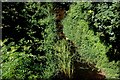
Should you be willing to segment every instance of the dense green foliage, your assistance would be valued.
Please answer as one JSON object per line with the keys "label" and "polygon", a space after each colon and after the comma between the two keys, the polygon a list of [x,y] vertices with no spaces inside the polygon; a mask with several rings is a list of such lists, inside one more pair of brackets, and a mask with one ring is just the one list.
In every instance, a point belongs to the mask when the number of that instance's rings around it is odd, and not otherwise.
{"label": "dense green foliage", "polygon": [[64,32],[70,40],[74,41],[77,46],[78,46],[79,53],[82,57],[83,58],[87,60],[89,63],[89,61],[95,63],[97,67],[98,67],[104,70],[105,71],[107,76],[110,77],[118,77],[119,75],[119,70],[118,63],[114,63],[114,62],[109,63],[108,58],[107,60],[106,52],[108,51],[109,47],[108,45],[106,48],[106,46],[102,44],[99,38],[100,35],[98,34],[94,35],[94,32],[91,30],[89,30],[89,27],[92,27],[87,24],[90,22],[86,22],[87,17],[92,14],[90,13],[92,4],[90,3],[84,3],[78,4],[80,3],[74,3],[71,7],[67,14],[66,18],[63,20],[64,28]]}
{"label": "dense green foliage", "polygon": [[[43,72],[45,69],[46,59],[48,59],[44,56],[49,52],[49,48],[48,46],[53,46],[51,45],[53,38],[49,37],[49,35],[54,37],[54,35],[48,30],[52,29],[53,26],[54,28],[54,17],[53,15],[49,13],[52,7],[50,3],[3,3],[3,18],[2,16],[3,24],[3,42],[2,53],[3,63],[2,67],[3,69],[3,73],[2,78],[5,79],[40,79],[44,77],[45,76],[41,76],[45,74]],[[47,46],[43,46],[44,45],[45,45]],[[5,41],[7,42],[4,42]],[[4,56],[6,57],[3,57]]]}
{"label": "dense green foliage", "polygon": [[101,41],[102,42],[106,45],[108,46],[111,45],[111,47],[107,53],[106,54],[109,59],[109,61],[113,61],[113,60],[117,61],[120,60],[120,48],[119,50],[120,44],[119,45],[120,41],[120,20],[119,22],[120,18],[119,16],[120,14],[120,2],[113,2],[115,3],[110,2],[108,3],[92,3],[91,10],[93,11],[92,14],[93,15],[90,15],[88,19],[90,28],[94,30],[95,34],[98,33],[99,33]]}
{"label": "dense green foliage", "polygon": [[[56,7],[55,3],[40,3],[31,2],[27,3],[3,3],[2,6],[2,26],[3,36],[1,44],[2,44],[2,48],[1,50],[2,54],[0,58],[2,58],[2,79],[4,80],[8,79],[13,80],[19,80],[17,79],[26,80],[31,80],[31,79],[35,80],[37,79],[46,80],[54,79],[55,76],[60,74],[60,72],[70,78],[72,77],[73,71],[74,69],[72,65],[73,56],[77,54],[74,54],[73,52],[72,56],[68,48],[70,47],[66,41],[67,40],[58,40],[56,39],[57,35],[56,32],[55,17],[52,10],[55,5]],[[106,53],[111,49],[117,49],[118,51],[119,44],[116,44],[118,46],[114,48],[112,42],[116,41],[118,43],[119,41],[118,36],[119,38],[119,14],[115,11],[114,11],[116,7],[119,7],[118,3],[71,3],[70,7],[71,8],[67,11],[66,16],[62,22],[62,23],[64,27],[64,31],[65,35],[69,38],[69,40],[73,41],[77,48],[78,54],[82,56],[77,56],[80,60],[84,60],[89,63],[94,63],[98,68],[103,70],[108,78],[118,78],[119,76],[119,70],[118,65],[119,61],[115,63],[114,61],[110,63],[106,55]],[[110,35],[113,31],[114,33],[112,37],[106,35],[106,31]],[[113,21],[111,25],[107,23],[108,19],[112,21]],[[101,38],[107,45],[107,46],[102,43]],[[104,6],[107,6],[109,5],[111,6],[107,8]],[[109,42],[106,41],[106,39],[109,39]],[[99,27],[102,26],[101,28]]]}

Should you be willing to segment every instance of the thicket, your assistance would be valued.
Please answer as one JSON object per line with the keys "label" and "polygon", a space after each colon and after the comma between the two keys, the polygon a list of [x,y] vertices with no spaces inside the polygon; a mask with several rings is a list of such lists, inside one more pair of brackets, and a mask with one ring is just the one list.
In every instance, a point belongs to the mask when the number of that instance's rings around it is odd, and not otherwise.
{"label": "thicket", "polygon": [[[119,61],[115,63],[115,61],[111,62],[109,62],[109,58],[106,55],[106,54],[109,50],[111,47],[111,45],[104,45],[102,41],[101,40],[101,35],[104,35],[101,29],[101,32],[94,32],[93,28],[99,27],[101,26],[96,25],[95,27],[92,25],[98,24],[100,24],[99,21],[98,22],[96,21],[91,21],[93,20],[95,16],[93,14],[99,15],[100,13],[96,11],[95,12],[93,7],[97,7],[93,6],[94,5],[96,4],[101,5],[99,4],[106,6],[109,5],[110,3],[86,3],[82,2],[84,3],[76,3],[72,4],[68,12],[66,17],[63,21],[64,27],[64,32],[69,39],[71,40],[77,45],[79,54],[83,57],[80,57],[86,59],[86,61],[90,62],[95,63],[97,67],[98,67],[104,71],[105,71],[107,77],[115,78],[119,77]],[[102,14],[103,15],[98,17],[96,17],[96,19],[99,20],[99,18],[103,20],[105,20],[106,18],[107,16],[101,11]],[[104,11],[103,6],[99,6],[98,8]],[[110,4],[112,5],[117,6],[116,3],[112,3]],[[102,20],[101,25],[105,22],[103,21]],[[102,16],[104,16],[106,17],[103,19]],[[105,26],[108,28],[109,28],[109,26]],[[108,8],[108,12],[109,14],[109,10]],[[114,19],[117,17],[112,18]],[[116,15],[117,16],[115,13],[114,16]],[[112,26],[115,24],[111,25]],[[94,29],[97,30],[99,29]],[[105,11],[107,11],[106,9]],[[92,23],[94,22],[94,24]],[[90,24],[91,22],[91,26]],[[108,25],[110,25],[109,23]],[[109,37],[108,35],[107,37]],[[103,37],[102,39],[104,39]],[[119,57],[118,55],[117,57]],[[103,27],[104,29],[104,26]]]}
{"label": "thicket", "polygon": [[[46,3],[26,2],[22,2],[20,3],[2,3],[2,40],[1,42],[2,46],[1,50],[2,54],[0,57],[2,60],[1,64],[2,74],[2,78],[3,80],[10,79],[14,80],[18,79],[25,80],[37,79],[46,80],[54,79],[54,77],[58,76],[58,79],[63,80],[63,78],[59,76],[60,72],[65,74],[60,76],[67,76],[68,78],[72,77],[72,75],[74,68],[72,67],[71,66],[73,55],[70,54],[69,50],[69,46],[66,40],[57,40],[56,38],[57,36],[56,31],[55,16],[52,10],[53,8],[54,3]],[[112,44],[105,46],[101,41],[101,39],[108,39],[106,38],[101,38],[101,35],[105,35],[104,33],[100,33],[104,30],[99,31],[99,29],[95,27],[101,27],[96,24],[102,24],[103,24],[105,19],[106,19],[107,13],[105,17],[104,15],[105,11],[103,7],[100,6],[104,5],[105,6],[110,4],[104,3],[72,3],[69,10],[67,11],[66,16],[62,23],[64,27],[64,32],[69,39],[69,40],[73,41],[76,46],[77,46],[77,50],[81,57],[77,56],[81,60],[86,60],[86,62],[93,63],[97,65],[95,66],[105,71],[107,77],[114,78],[118,78],[119,74],[118,70],[119,71],[118,65],[119,61],[115,62],[109,62],[108,58],[107,58],[106,54],[111,48]],[[109,19],[112,21],[113,20],[114,25],[111,24],[111,26],[116,26],[117,30],[113,30],[115,34],[113,35],[118,35],[114,40],[118,41],[119,33],[118,28],[119,30],[119,19],[117,11],[115,11],[114,17]],[[111,7],[110,9],[116,10],[116,7],[119,7],[118,3],[110,3]],[[97,23],[96,23],[96,19],[100,19]],[[98,23],[102,20],[104,20],[100,23]],[[109,14],[109,10],[107,7],[108,12]],[[99,12],[100,9],[101,15]],[[105,27],[109,28],[109,26]],[[105,31],[107,32],[108,29]],[[92,8],[95,7],[94,9]],[[95,10],[97,9],[98,11]],[[103,17],[100,16],[102,15]],[[93,31],[96,30],[98,31]],[[117,49],[118,51],[118,46]]]}
{"label": "thicket", "polygon": [[[48,75],[48,73],[47,69],[49,58],[47,57],[47,53],[53,54],[50,52],[52,48],[51,47],[53,43],[54,37],[54,28],[55,27],[54,22],[54,17],[50,11],[52,8],[52,7],[51,3],[3,3],[2,6],[2,20],[3,30],[2,28],[3,34],[3,42],[1,53],[2,51],[2,57],[1,55],[2,61],[2,78],[5,79],[40,79],[47,78],[47,76],[51,76],[49,74],[52,74],[51,70]],[[51,61],[51,56],[53,55],[49,56]],[[46,70],[46,74],[45,72]]]}

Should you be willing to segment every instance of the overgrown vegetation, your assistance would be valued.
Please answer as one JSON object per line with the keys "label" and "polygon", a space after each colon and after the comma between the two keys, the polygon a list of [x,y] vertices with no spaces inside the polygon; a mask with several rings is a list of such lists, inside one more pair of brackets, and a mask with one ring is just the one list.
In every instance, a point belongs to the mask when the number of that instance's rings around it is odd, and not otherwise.
{"label": "overgrown vegetation", "polygon": [[94,11],[92,9],[91,11],[92,4],[90,3],[74,3],[71,7],[67,14],[66,18],[63,20],[64,28],[64,32],[68,38],[74,42],[75,42],[75,43],[78,47],[79,53],[82,57],[83,58],[87,60],[85,61],[91,62],[96,64],[96,66],[104,70],[107,76],[108,77],[112,77],[110,78],[114,77],[115,78],[119,76],[119,66],[118,68],[119,62],[115,63],[113,60],[113,62],[109,62],[108,58],[107,58],[106,54],[111,46],[111,45],[106,46],[102,43],[101,43],[100,39],[99,39],[101,35],[100,34],[99,32],[94,35],[94,32],[91,30],[90,29],[92,25],[87,25],[91,22],[87,21],[86,21],[88,17],[88,16],[92,15]]}
{"label": "overgrown vegetation", "polygon": [[[70,46],[66,39],[58,40],[57,37],[56,31],[55,16],[53,10],[55,3],[51,3],[45,2],[47,3],[27,2],[23,2],[19,3],[2,3],[2,29],[3,33],[1,42],[2,46],[1,50],[2,54],[0,57],[2,60],[1,68],[2,70],[2,79],[4,80],[8,79],[13,80],[38,80],[36,79],[43,80],[66,80],[71,79],[76,80],[75,76],[88,76],[87,74],[93,71],[97,71],[102,70],[105,74],[107,78],[119,78],[119,57],[120,53],[119,48],[119,34],[120,36],[119,30],[120,26],[119,25],[119,3],[84,3],[86,2],[68,4],[64,3],[59,3],[62,5],[70,5],[68,11],[66,11],[66,15],[62,21],[62,24],[64,28],[64,32],[66,36],[69,40],[73,41],[76,46],[77,53],[73,53],[71,54],[70,50]],[[110,58],[114,61],[109,62]],[[75,61],[77,61],[81,64],[76,63],[75,65]],[[114,59],[117,54],[117,60]],[[109,52],[115,52],[115,54]],[[89,64],[90,66],[85,67]],[[112,54],[112,56],[110,55],[108,54]],[[110,57],[114,56],[114,58]],[[109,35],[108,37],[107,32]]]}

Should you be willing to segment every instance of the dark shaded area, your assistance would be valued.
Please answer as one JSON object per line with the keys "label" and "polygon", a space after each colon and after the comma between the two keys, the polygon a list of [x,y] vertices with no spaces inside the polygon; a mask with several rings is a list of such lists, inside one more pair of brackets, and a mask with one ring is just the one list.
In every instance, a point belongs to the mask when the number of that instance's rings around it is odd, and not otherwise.
{"label": "dark shaded area", "polygon": [[[36,15],[35,14],[35,13],[36,7],[33,11],[32,9],[31,11],[26,9],[25,6],[26,8],[25,4],[27,4],[23,2],[22,4],[22,2],[20,3],[12,2],[14,3],[3,3],[2,8],[3,12],[2,10],[2,27],[3,25],[2,32],[3,32],[2,36],[2,40],[6,39],[10,39],[5,43],[6,45],[13,41],[14,42],[19,45],[22,46],[23,46],[25,45],[18,42],[22,39],[24,39],[24,41],[28,41],[28,40],[30,41],[26,44],[31,46],[30,50],[31,48],[31,53],[35,54],[36,56],[39,52],[42,56],[44,54],[43,50],[41,53],[38,49],[37,51],[38,46],[39,46],[42,44],[35,42],[34,38],[41,40],[43,40],[43,37],[41,33],[44,31],[44,26],[46,25],[41,25],[37,23],[32,23],[34,22],[28,20],[31,20],[33,15],[36,20],[37,21],[41,18],[43,18],[47,15],[40,15],[38,14]],[[22,48],[20,48],[16,51],[22,51]],[[26,10],[26,13],[23,11]]]}
{"label": "dark shaded area", "polygon": [[[43,19],[48,16],[46,15],[48,14],[38,14],[42,11],[40,10],[38,10],[37,7],[30,9],[28,4],[28,8],[25,7],[27,6],[25,2],[19,2],[21,3],[13,2],[10,3],[6,2],[7,3],[2,3],[2,35],[2,40],[8,39],[6,43],[5,41],[5,45],[9,47],[8,45],[12,42],[15,42],[14,46],[19,46],[16,52],[25,52],[25,54],[31,54],[31,53],[36,57],[29,57],[30,60],[25,60],[23,59],[24,62],[20,63],[17,63],[20,65],[15,67],[15,71],[13,74],[17,73],[18,75],[20,70],[19,69],[23,70],[24,68],[26,70],[23,75],[25,80],[28,80],[31,75],[33,74],[37,76],[40,75],[42,75],[46,64],[46,59],[38,59],[38,56],[43,56],[45,55],[45,51],[44,50],[40,50],[38,49],[42,44],[39,42],[44,39],[42,33],[46,27],[45,27],[46,25],[45,24],[41,25],[40,23],[36,23],[39,19]],[[30,46],[29,50],[24,50],[23,46]],[[41,6],[45,4],[46,3],[41,3],[40,7]],[[36,10],[40,11],[36,14]],[[13,79],[17,78],[18,77],[14,76]],[[38,43],[36,40],[36,38],[39,41]],[[37,21],[32,21],[35,19]],[[19,71],[17,72],[16,73],[17,69]],[[34,4],[33,2],[31,5]],[[38,77],[39,79],[41,78],[39,77]],[[10,50],[12,49],[7,49]],[[3,62],[5,62],[4,60]],[[6,79],[5,77],[4,79]]]}
{"label": "dark shaded area", "polygon": [[86,63],[75,61],[73,65],[73,69],[74,67],[73,72],[74,73],[70,74],[70,77],[66,74],[64,72],[60,72],[60,70],[57,74],[56,72],[52,77],[51,75],[51,80],[106,80],[106,78],[103,72],[102,71],[98,71],[98,69],[93,66],[95,65]]}
{"label": "dark shaded area", "polygon": [[[26,31],[24,29],[18,32],[16,29],[16,28],[18,25],[23,26],[27,26],[28,23],[26,19],[22,16],[19,15],[23,12],[20,11],[24,8],[24,3],[16,4],[18,3],[3,3],[2,6],[2,11],[3,9],[2,14],[2,20],[3,30],[2,28],[3,34],[2,39],[4,40],[6,38],[13,38],[15,41],[16,42],[22,38],[26,35]],[[20,6],[22,7],[17,7]]]}
{"label": "dark shaded area", "polygon": [[50,79],[53,80],[70,80],[68,76],[63,72],[58,72],[56,75],[56,72],[53,76],[52,75]]}
{"label": "dark shaded area", "polygon": [[64,8],[67,12],[69,10],[69,6],[73,3],[69,2],[55,2],[53,5],[54,8]]}
{"label": "dark shaded area", "polygon": [[[30,30],[35,31],[37,32],[32,35],[37,38],[42,39],[42,37],[41,32],[43,31],[42,27],[43,29],[44,25],[42,26],[38,24],[31,24],[30,21],[27,21],[32,18],[32,16],[36,13],[33,11],[29,11],[28,9],[27,14],[22,11],[25,9],[25,3],[17,3],[13,2],[15,3],[3,3],[2,8],[3,12],[2,10],[2,17],[3,15],[2,19],[3,29],[2,28],[3,32],[3,40],[6,38],[11,38],[16,42],[20,40],[22,38],[28,39],[26,40],[32,39],[30,35],[29,37],[27,32],[31,33],[30,32]],[[40,16],[44,17],[45,16],[47,15],[42,16],[44,15],[39,15],[39,18],[38,15],[35,16],[35,17],[37,21],[40,19]],[[28,16],[29,14],[29,18]],[[20,6],[22,7],[19,7]]]}

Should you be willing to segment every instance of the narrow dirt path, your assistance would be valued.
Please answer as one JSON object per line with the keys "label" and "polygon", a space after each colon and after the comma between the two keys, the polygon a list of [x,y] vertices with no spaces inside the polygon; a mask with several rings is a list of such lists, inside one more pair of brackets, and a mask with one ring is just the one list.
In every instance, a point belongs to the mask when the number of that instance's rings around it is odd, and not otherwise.
{"label": "narrow dirt path", "polygon": [[[74,60],[72,65],[74,66],[74,71],[72,77],[73,75],[72,79],[69,80],[80,80],[78,79],[87,80],[105,80],[105,76],[102,71],[95,70],[98,69],[94,66],[96,65],[91,64],[86,62],[86,63],[79,62],[76,60]],[[55,22],[56,20],[56,28],[57,32],[56,30],[57,36],[57,40],[64,40],[62,39],[66,40],[69,47],[69,52],[70,50],[71,55],[76,54],[78,53],[76,49],[77,49],[77,48],[74,43],[74,42],[68,39],[65,35],[63,31],[63,26],[61,22],[64,18],[66,13],[66,11],[64,7],[56,7],[55,9],[54,7],[54,11],[56,16]],[[80,67],[86,68],[88,69],[80,69]]]}
{"label": "narrow dirt path", "polygon": [[65,35],[63,31],[63,26],[61,22],[62,20],[65,16],[66,12],[65,8],[59,7],[58,7],[53,10],[55,10],[56,18],[56,28],[57,32],[56,30],[57,35],[57,39],[60,40],[64,39],[65,40],[67,41],[69,48],[70,53],[72,54],[77,52],[76,49],[76,47],[73,41],[69,40]]}

